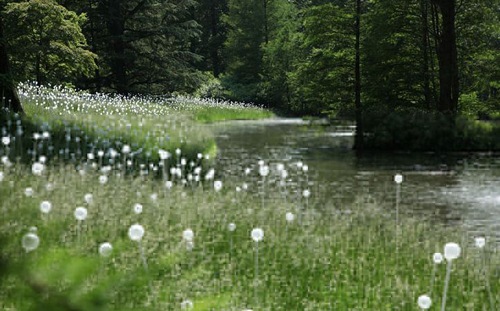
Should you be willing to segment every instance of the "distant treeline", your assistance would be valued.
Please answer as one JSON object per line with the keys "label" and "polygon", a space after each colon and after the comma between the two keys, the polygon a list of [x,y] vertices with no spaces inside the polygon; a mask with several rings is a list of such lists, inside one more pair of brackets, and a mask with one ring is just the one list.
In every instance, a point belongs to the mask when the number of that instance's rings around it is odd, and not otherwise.
{"label": "distant treeline", "polygon": [[459,112],[477,117],[490,118],[498,115],[500,78],[500,0],[492,0],[188,0],[33,0],[29,1],[2,1],[1,18],[5,25],[4,39],[10,59],[12,76],[15,81],[34,80],[41,84],[69,84],[92,91],[127,93],[167,94],[174,92],[255,102],[282,111],[300,114],[354,117],[356,96],[366,115],[389,111],[414,109],[452,113]]}

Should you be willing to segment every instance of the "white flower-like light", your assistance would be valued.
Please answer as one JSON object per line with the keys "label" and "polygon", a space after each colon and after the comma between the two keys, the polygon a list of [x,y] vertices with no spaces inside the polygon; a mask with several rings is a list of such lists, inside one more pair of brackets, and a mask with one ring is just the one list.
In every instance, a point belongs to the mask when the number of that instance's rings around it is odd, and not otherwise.
{"label": "white flower-like light", "polygon": [[236,224],[232,223],[229,223],[228,226],[228,230],[232,232],[236,230]]}
{"label": "white flower-like light", "polygon": [[111,255],[113,249],[112,245],[108,242],[103,242],[105,243],[100,244],[99,249],[99,254],[104,257],[107,257]]}
{"label": "white flower-like light", "polygon": [[433,262],[436,264],[440,264],[442,263],[444,259],[442,254],[438,252],[433,254]]}
{"label": "white flower-like light", "polygon": [[276,169],[278,172],[282,172],[285,168],[284,164],[283,163],[280,163],[276,164]]}
{"label": "white flower-like light", "polygon": [[479,237],[475,238],[475,246],[479,248],[483,248],[485,245],[486,241],[484,237]]}
{"label": "white flower-like light", "polygon": [[190,300],[185,300],[181,302],[181,309],[184,310],[188,310],[193,308],[194,306],[193,302]]}
{"label": "white flower-like light", "polygon": [[310,194],[310,190],[306,189],[302,191],[304,192],[302,193],[304,198],[309,198],[311,193]]}
{"label": "white flower-like light", "polygon": [[50,192],[54,190],[55,189],[55,185],[52,183],[47,183],[45,187],[46,191]]}
{"label": "white flower-like light", "polygon": [[124,145],[122,148],[122,152],[123,154],[127,154],[131,152],[131,147],[128,145]]}
{"label": "white flower-like light", "polygon": [[422,295],[418,297],[418,304],[421,309],[426,310],[430,308],[432,304],[431,298],[429,296],[425,295]]}
{"label": "white flower-like light", "polygon": [[309,166],[304,164],[302,168],[303,172],[308,172],[309,167],[307,167]]}
{"label": "white flower-like light", "polygon": [[260,228],[254,228],[251,232],[251,238],[256,242],[260,242],[264,237],[264,231]]}
{"label": "white flower-like light", "polygon": [[219,191],[222,189],[222,182],[219,180],[215,181],[214,182],[214,190],[218,192]]}
{"label": "white flower-like light", "polygon": [[176,155],[179,156],[180,156],[182,152],[181,149],[177,148],[175,151]]}
{"label": "white flower-like light", "polygon": [[259,167],[259,173],[262,177],[266,177],[269,173],[269,166],[265,165],[263,165]]}
{"label": "white flower-like light", "polygon": [[285,216],[287,222],[291,223],[292,222],[295,220],[295,215],[291,212],[287,212]]}
{"label": "white flower-like light", "polygon": [[83,207],[77,207],[74,212],[74,217],[75,215],[76,220],[81,221],[85,220],[87,217],[87,213],[88,215],[87,209]]}
{"label": "white flower-like light", "polygon": [[210,169],[205,176],[205,180],[211,180],[213,179],[215,175],[215,171],[214,169]]}
{"label": "white flower-like light", "polygon": [[89,193],[88,193],[84,195],[84,199],[87,204],[91,204],[93,201],[93,195]]}
{"label": "white flower-like light", "polygon": [[4,179],[4,173],[0,171],[0,181],[1,183]]}
{"label": "white flower-like light", "polygon": [[172,181],[167,181],[165,182],[165,186],[167,189],[171,189],[173,185]]}
{"label": "white flower-like light", "polygon": [[40,211],[45,214],[47,214],[51,211],[52,207],[52,206],[51,202],[47,201],[42,201],[40,204]]}
{"label": "white flower-like light", "polygon": [[454,243],[447,243],[444,248],[444,257],[449,261],[456,259],[460,256],[461,250],[460,246],[458,244]]}
{"label": "white flower-like light", "polygon": [[134,241],[140,241],[144,235],[145,232],[144,227],[139,224],[135,224],[131,226],[130,227],[128,233],[130,239]]}
{"label": "white flower-like light", "polygon": [[103,185],[107,183],[108,179],[109,178],[105,175],[101,175],[100,177],[99,175],[99,183]]}
{"label": "white flower-like light", "polygon": [[41,176],[45,168],[44,164],[37,162],[35,162],[32,166],[32,173],[37,176]]}
{"label": "white flower-like light", "polygon": [[170,153],[167,151],[161,149],[157,152],[159,152],[159,155],[161,160],[165,160],[169,158],[170,158]]}
{"label": "white flower-like light", "polygon": [[394,180],[397,184],[401,184],[403,181],[403,176],[401,174],[397,174],[394,176]]}
{"label": "white flower-like light", "polygon": [[8,146],[10,143],[11,142],[10,137],[6,136],[5,136],[3,137],[2,138],[2,144],[6,146]]}
{"label": "white flower-like light", "polygon": [[140,203],[136,203],[133,208],[135,214],[141,214],[143,210],[143,206]]}
{"label": "white flower-like light", "polygon": [[189,229],[184,230],[182,234],[183,239],[188,242],[193,241],[194,237],[194,233],[192,229],[188,228]]}
{"label": "white flower-like light", "polygon": [[24,235],[21,242],[23,247],[27,253],[28,252],[35,250],[38,247],[40,243],[40,239],[39,238],[35,233],[31,232]]}

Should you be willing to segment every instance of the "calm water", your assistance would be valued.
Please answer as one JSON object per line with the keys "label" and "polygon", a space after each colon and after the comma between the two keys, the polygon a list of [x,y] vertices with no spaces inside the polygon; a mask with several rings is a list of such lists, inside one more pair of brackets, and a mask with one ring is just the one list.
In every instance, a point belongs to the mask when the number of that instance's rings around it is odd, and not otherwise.
{"label": "calm water", "polygon": [[451,154],[447,155],[425,154],[375,154],[357,158],[351,149],[353,141],[354,127],[347,125],[339,125],[326,128],[309,126],[300,120],[292,119],[277,119],[257,121],[235,121],[214,125],[220,152],[220,163],[226,174],[238,174],[242,166],[255,165],[259,159],[291,163],[301,160],[309,166],[313,189],[320,187],[327,190],[331,195],[331,199],[341,207],[353,201],[357,194],[365,194],[393,205],[395,200],[395,185],[393,181],[394,174],[399,172],[405,175],[401,190],[402,202],[401,208],[406,213],[431,215],[435,219],[448,224],[462,224],[473,235],[488,235],[500,242],[500,154]]}

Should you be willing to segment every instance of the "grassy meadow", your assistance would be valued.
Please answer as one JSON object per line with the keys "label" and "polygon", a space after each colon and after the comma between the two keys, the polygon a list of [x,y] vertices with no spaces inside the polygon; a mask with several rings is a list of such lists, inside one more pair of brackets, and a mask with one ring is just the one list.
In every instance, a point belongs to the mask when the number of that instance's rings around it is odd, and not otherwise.
{"label": "grassy meadow", "polygon": [[[218,103],[193,99],[145,99],[92,95],[59,89],[42,89],[27,85],[20,90],[27,116],[2,114],[2,131],[0,174],[0,309],[5,310],[379,310],[420,310],[416,299],[426,293],[432,300],[431,310],[443,310],[443,293],[447,270],[450,274],[445,310],[497,310],[500,305],[500,258],[497,245],[487,239],[484,247],[459,228],[446,227],[436,221],[396,213],[395,202],[378,202],[368,195],[357,198],[351,206],[335,206],[326,190],[310,191],[307,165],[299,162],[285,165],[275,159],[266,159],[250,167],[242,167],[238,178],[224,179],[224,172],[214,170],[217,149],[213,137],[201,123],[225,119],[268,117],[269,113],[260,109],[229,103]],[[450,263],[434,263],[433,258],[449,241],[461,245],[461,255]]]}

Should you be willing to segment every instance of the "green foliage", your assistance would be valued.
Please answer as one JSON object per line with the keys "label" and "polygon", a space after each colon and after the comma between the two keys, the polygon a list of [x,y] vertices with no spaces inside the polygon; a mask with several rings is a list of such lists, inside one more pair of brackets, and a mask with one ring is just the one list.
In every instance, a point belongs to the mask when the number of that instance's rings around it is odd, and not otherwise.
{"label": "green foliage", "polygon": [[498,137],[500,130],[499,124],[482,121],[477,121],[466,116],[460,116],[455,119],[450,119],[450,117],[439,113],[416,109],[399,109],[394,112],[378,110],[366,112],[366,127],[372,129],[367,133],[366,140],[367,148],[386,150],[427,151],[477,151],[500,150],[500,143]]}
{"label": "green foliage", "polygon": [[52,83],[54,84],[75,82],[78,77],[91,75],[96,67],[95,61],[97,56],[88,50],[86,40],[82,32],[81,26],[86,20],[85,14],[78,15],[74,12],[68,10],[53,0],[34,0],[8,3],[2,13],[5,17],[6,29],[5,35],[12,61],[12,70],[18,81],[35,80],[40,84]]}
{"label": "green foliage", "polygon": [[394,110],[400,107],[422,107],[427,108],[424,99],[423,79],[424,75],[422,67],[423,58],[421,13],[419,1],[399,1],[381,0],[373,3],[369,10],[364,16],[363,62],[363,80],[364,104],[387,107]]}
{"label": "green foliage", "polygon": [[305,10],[303,21],[303,40],[304,58],[298,61],[296,68],[291,75],[295,100],[293,104],[294,109],[305,113],[318,115],[327,111],[335,114],[353,110],[354,98],[354,32],[351,26],[353,22],[352,8],[329,3],[323,5],[313,6]]}
{"label": "green foliage", "polygon": [[228,13],[223,18],[224,22],[228,25],[228,32],[224,50],[227,60],[227,68],[225,76],[222,80],[224,87],[231,91],[229,95],[231,99],[236,99],[247,102],[254,102],[259,100],[259,84],[261,81],[263,53],[261,47],[265,42],[267,34],[264,26],[268,23],[268,17],[264,8],[263,1],[259,0],[228,0]]}
{"label": "green foliage", "polygon": [[299,14],[299,11],[295,5],[288,1],[270,1],[269,6],[269,10],[270,20],[273,21],[269,30],[269,42],[263,46],[263,77],[261,85],[261,95],[271,107],[287,110],[293,109],[292,101],[295,87],[292,83],[291,79],[291,75],[298,59],[304,54],[300,46],[302,36],[299,32],[301,26]]}

